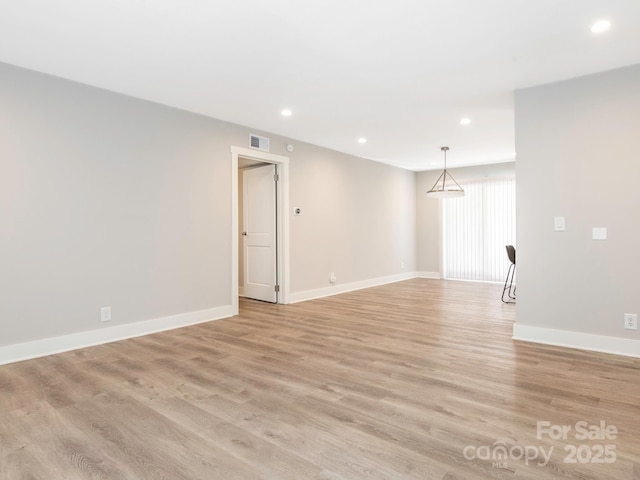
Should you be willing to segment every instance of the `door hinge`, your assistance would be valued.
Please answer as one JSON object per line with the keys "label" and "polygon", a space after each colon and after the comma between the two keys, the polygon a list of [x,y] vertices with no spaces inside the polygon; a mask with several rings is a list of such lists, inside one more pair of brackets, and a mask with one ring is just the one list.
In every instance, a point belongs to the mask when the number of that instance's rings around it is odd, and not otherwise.
{"label": "door hinge", "polygon": [[279,176],[278,174],[274,174],[274,181],[277,182],[279,181]]}
{"label": "door hinge", "polygon": [[275,292],[279,292],[280,291],[280,287],[279,285],[275,285]]}

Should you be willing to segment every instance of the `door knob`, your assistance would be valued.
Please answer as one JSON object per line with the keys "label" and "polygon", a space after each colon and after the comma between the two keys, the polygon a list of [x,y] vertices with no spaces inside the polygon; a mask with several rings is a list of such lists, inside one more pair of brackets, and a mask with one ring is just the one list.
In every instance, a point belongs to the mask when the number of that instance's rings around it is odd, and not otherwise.
{"label": "door knob", "polygon": [[247,236],[247,232],[242,232],[242,234],[243,236]]}

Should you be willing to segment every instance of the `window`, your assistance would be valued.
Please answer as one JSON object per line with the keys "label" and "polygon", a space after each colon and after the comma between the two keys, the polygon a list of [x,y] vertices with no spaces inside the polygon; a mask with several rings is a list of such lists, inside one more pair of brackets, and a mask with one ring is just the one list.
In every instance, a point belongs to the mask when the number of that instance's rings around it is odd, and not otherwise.
{"label": "window", "polygon": [[506,254],[505,245],[515,245],[515,178],[504,178],[465,183],[463,187],[465,191],[464,197],[446,199],[442,202],[443,216],[443,278],[495,282],[503,282],[510,264]]}

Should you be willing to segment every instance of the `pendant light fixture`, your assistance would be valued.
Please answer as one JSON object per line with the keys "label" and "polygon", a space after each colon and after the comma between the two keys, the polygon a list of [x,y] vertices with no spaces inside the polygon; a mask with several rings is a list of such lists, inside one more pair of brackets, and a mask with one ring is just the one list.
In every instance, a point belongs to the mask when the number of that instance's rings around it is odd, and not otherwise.
{"label": "pendant light fixture", "polygon": [[444,170],[430,190],[425,193],[431,198],[447,198],[464,196],[464,191],[460,185],[456,181],[450,173],[448,173],[446,165],[446,154],[450,147],[444,146],[440,148],[444,155]]}

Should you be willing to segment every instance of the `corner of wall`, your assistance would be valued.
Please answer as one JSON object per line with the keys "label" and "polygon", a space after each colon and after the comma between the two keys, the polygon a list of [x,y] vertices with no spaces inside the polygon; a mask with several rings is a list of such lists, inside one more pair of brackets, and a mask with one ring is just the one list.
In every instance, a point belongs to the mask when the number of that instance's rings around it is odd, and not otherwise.
{"label": "corner of wall", "polygon": [[226,318],[232,317],[232,308],[230,305],[203,310],[132,323],[114,326],[96,330],[81,332],[50,338],[43,339],[0,347],[0,365],[46,356],[141,336]]}
{"label": "corner of wall", "polygon": [[519,324],[515,323],[513,327],[513,339],[522,341],[598,352],[640,358],[640,340],[590,334],[540,327]]}
{"label": "corner of wall", "polygon": [[[407,272],[407,273],[375,278],[362,281],[333,285],[328,287],[291,293],[289,297],[289,303],[294,303],[326,297],[372,287],[393,283],[418,277],[417,272]],[[434,277],[423,277],[426,278],[436,278]]]}

